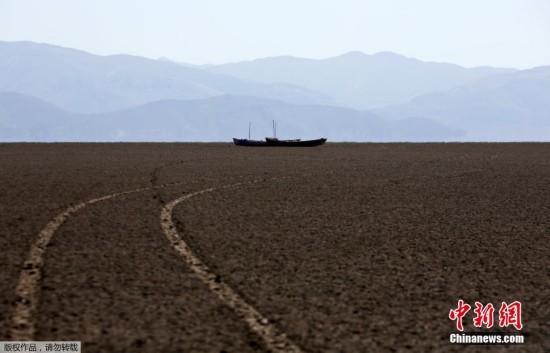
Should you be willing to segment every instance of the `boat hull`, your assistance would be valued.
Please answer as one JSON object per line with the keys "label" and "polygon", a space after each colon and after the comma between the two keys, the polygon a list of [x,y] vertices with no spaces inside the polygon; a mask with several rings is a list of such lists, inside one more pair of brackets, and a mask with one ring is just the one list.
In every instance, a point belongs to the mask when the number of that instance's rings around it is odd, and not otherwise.
{"label": "boat hull", "polygon": [[303,141],[298,139],[294,140],[281,140],[274,138],[266,138],[265,141],[259,140],[253,140],[233,138],[233,141],[236,146],[259,147],[313,147],[321,145],[325,143],[327,139],[323,138],[314,140],[305,140]]}
{"label": "boat hull", "polygon": [[313,147],[325,144],[327,139],[323,138],[312,140],[279,140],[275,138],[266,138],[267,144],[271,146],[284,147]]}
{"label": "boat hull", "polygon": [[236,146],[241,146],[260,147],[266,147],[271,146],[265,141],[259,140],[255,140],[241,139],[233,138],[233,141]]}

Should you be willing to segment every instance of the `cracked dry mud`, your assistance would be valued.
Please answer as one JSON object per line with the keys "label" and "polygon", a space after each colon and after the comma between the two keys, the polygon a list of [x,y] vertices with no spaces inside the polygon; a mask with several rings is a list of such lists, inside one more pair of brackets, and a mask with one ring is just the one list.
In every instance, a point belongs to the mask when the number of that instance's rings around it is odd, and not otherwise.
{"label": "cracked dry mud", "polygon": [[[216,187],[176,206],[173,216],[177,231],[198,257],[217,275],[216,280],[227,284],[305,352],[550,352],[550,144],[330,144],[317,148],[295,149],[273,148],[241,148],[225,144],[1,144],[0,149],[0,294],[0,340],[9,340],[17,281],[34,238],[50,220],[72,204],[115,193],[146,187],[160,187],[91,204],[71,215],[56,231],[43,256],[43,269],[36,295],[34,340],[82,340],[84,352],[246,352],[267,351],[262,338],[251,332],[247,324],[201,282],[163,235],[159,217],[162,206],[184,194]],[[448,335],[457,328],[447,315],[458,301],[492,303],[522,301],[525,346],[457,346],[448,344]],[[474,331],[471,312],[464,319],[465,331]],[[228,188],[222,186],[254,180],[261,180]],[[494,327],[481,332],[500,331]],[[518,332],[510,327],[503,332]]]}

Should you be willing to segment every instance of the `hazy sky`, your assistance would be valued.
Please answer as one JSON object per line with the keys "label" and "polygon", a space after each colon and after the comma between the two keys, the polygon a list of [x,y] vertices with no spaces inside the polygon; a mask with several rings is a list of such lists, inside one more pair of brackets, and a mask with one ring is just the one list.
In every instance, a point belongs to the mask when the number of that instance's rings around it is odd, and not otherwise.
{"label": "hazy sky", "polygon": [[390,51],[428,61],[450,62],[469,67],[483,65],[524,68],[550,64],[550,0],[544,0],[153,0],[0,0],[0,40],[26,40],[48,43],[85,50],[97,54],[115,54],[124,53],[156,58],[163,56],[174,60],[196,64],[228,62],[280,55],[289,55],[311,58],[325,58],[351,51],[362,51],[369,54],[381,51]]}

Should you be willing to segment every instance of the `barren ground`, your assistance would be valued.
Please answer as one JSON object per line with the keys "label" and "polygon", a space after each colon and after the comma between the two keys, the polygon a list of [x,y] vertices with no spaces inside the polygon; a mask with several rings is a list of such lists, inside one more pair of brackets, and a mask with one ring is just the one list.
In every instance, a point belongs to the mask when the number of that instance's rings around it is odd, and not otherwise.
{"label": "barren ground", "polygon": [[[36,327],[34,340],[82,340],[84,352],[245,352],[266,351],[265,342],[200,280],[164,236],[160,223],[160,208],[182,195],[210,188],[217,188],[180,203],[173,212],[178,232],[191,249],[217,276],[305,352],[550,352],[550,144],[335,144],[301,149],[236,147],[228,144],[1,144],[0,151],[0,340],[12,340],[12,318],[18,298],[14,292],[31,245],[46,224],[70,205],[106,195],[146,187],[157,187],[92,203],[70,215],[55,232],[44,253],[32,319]],[[474,306],[475,301],[494,304],[498,312],[501,302],[521,301],[525,346],[461,346],[448,344],[449,333],[456,332],[455,323],[448,318],[449,310],[456,308],[459,298]],[[473,310],[464,319],[465,331],[473,331]],[[495,327],[481,332],[499,331],[497,313]],[[500,331],[519,333],[514,328]]]}

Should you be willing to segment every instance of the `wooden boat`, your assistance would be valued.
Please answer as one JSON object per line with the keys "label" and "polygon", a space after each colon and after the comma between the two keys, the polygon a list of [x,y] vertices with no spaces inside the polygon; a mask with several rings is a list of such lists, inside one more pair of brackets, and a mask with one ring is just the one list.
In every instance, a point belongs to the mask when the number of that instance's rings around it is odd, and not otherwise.
{"label": "wooden boat", "polygon": [[251,133],[251,122],[249,122],[249,124],[248,139],[243,139],[233,138],[233,141],[236,146],[243,146],[260,147],[269,146],[266,141],[262,140],[252,140],[250,139]]}
{"label": "wooden boat", "polygon": [[[266,147],[312,147],[322,145],[326,142],[327,138],[322,138],[314,140],[309,140],[303,141],[299,139],[281,140],[275,137],[266,137],[265,141],[261,140],[250,140],[251,123],[249,123],[249,139],[243,139],[233,138],[233,141],[236,146]],[[274,136],[276,136],[276,124],[273,120],[273,128]]]}
{"label": "wooden boat", "polygon": [[255,147],[270,146],[265,140],[257,140],[243,139],[233,138],[233,141],[236,146],[251,146]]}
{"label": "wooden boat", "polygon": [[280,140],[276,138],[272,138],[266,137],[266,141],[269,146],[286,147],[313,147],[325,144],[327,139],[323,138],[312,140],[303,140],[305,141],[299,140]]}
{"label": "wooden boat", "polygon": [[[252,146],[256,147],[265,146],[273,146],[273,144],[268,143],[267,140],[272,138],[266,138],[266,140],[257,140],[243,139],[233,138],[233,141],[235,145],[240,146]],[[294,139],[292,140],[278,140],[281,142],[289,143],[293,143],[300,142],[300,139]]]}

